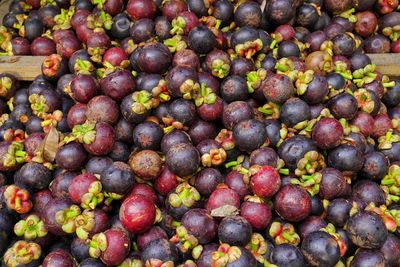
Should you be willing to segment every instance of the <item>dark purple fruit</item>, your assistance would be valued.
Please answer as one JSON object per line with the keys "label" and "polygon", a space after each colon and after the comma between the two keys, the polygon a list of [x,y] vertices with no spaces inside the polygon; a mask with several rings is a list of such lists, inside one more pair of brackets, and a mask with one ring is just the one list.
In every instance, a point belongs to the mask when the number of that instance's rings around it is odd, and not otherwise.
{"label": "dark purple fruit", "polygon": [[336,265],[340,258],[339,246],[336,240],[329,234],[325,232],[321,231],[317,231],[307,235],[303,241],[301,246],[301,250],[308,264],[312,266],[330,266],[332,267]]}

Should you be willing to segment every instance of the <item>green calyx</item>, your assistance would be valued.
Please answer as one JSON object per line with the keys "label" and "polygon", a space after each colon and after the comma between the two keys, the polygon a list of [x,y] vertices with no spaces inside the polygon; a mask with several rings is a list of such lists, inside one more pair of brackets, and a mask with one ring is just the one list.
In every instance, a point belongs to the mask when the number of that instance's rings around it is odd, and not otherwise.
{"label": "green calyx", "polygon": [[123,198],[123,195],[118,194],[109,192],[104,192],[104,198],[105,196],[104,204],[108,206],[112,204],[110,203],[114,200],[119,200]]}
{"label": "green calyx", "polygon": [[308,70],[303,73],[304,72],[300,72],[297,77],[295,84],[297,92],[298,95],[302,95],[306,93],[308,86],[308,84],[312,82],[314,78],[314,71],[310,70]]}
{"label": "green calyx", "polygon": [[0,78],[0,96],[5,97],[10,89],[12,88],[13,84],[12,79],[9,77],[5,76]]}
{"label": "green calyx", "polygon": [[224,62],[224,61],[220,59],[216,59],[212,61],[211,66],[211,73],[215,76],[222,79],[228,75],[230,70],[230,66],[229,62]]}
{"label": "green calyx", "polygon": [[375,72],[376,66],[373,64],[368,64],[368,65],[361,69],[355,70],[352,75],[353,77],[353,81],[359,88],[366,84],[373,82],[376,79],[377,75]]}
{"label": "green calyx", "polygon": [[87,17],[87,27],[94,30],[98,29],[102,30],[103,29],[110,30],[112,26],[112,16],[108,14],[103,11],[101,11],[98,15],[92,14]]}
{"label": "green calyx", "polygon": [[32,112],[37,116],[41,118],[45,116],[46,116],[47,113],[49,109],[48,105],[46,103],[46,99],[44,96],[37,94],[31,94],[28,99],[31,106]]}
{"label": "green calyx", "polygon": [[179,89],[182,94],[182,97],[187,100],[195,99],[198,94],[200,89],[200,85],[196,82],[190,79],[189,79],[185,81],[180,85]]}
{"label": "green calyx", "polygon": [[174,19],[173,19],[171,24],[172,28],[170,32],[173,35],[183,35],[185,27],[186,27],[186,23],[185,19],[181,16],[179,16]]}
{"label": "green calyx", "polygon": [[142,91],[137,91],[132,94],[133,103],[132,104],[132,111],[137,114],[143,114],[149,110],[151,110],[153,107],[152,94],[149,92],[145,90],[140,90]]}
{"label": "green calyx", "polygon": [[183,183],[177,186],[174,193],[170,194],[168,200],[170,205],[174,208],[178,208],[183,205],[184,206],[188,208],[189,208],[195,204],[198,201],[202,198],[196,188],[193,187],[186,182]]}
{"label": "green calyx", "polygon": [[357,22],[357,18],[354,14],[355,12],[355,8],[351,8],[337,15],[340,17],[348,19],[351,23],[355,23]]}
{"label": "green calyx", "polygon": [[400,136],[396,134],[395,135],[392,131],[388,131],[385,135],[378,138],[378,148],[383,150],[392,148],[392,144],[400,141]]}
{"label": "green calyx", "polygon": [[186,228],[182,226],[178,226],[176,229],[176,234],[170,240],[171,242],[176,244],[176,243],[180,242],[181,243],[180,250],[185,253],[193,249],[197,246],[198,246],[198,241],[196,237],[189,233],[188,232]]}
{"label": "green calyx", "polygon": [[80,74],[85,74],[90,75],[95,69],[94,65],[89,61],[88,60],[84,60],[80,58],[78,58],[75,63],[74,65],[74,69],[75,73]]}
{"label": "green calyx", "polygon": [[61,225],[64,232],[69,233],[74,233],[76,229],[75,222],[76,217],[81,214],[81,210],[79,206],[75,205],[70,206],[70,207],[63,210],[58,211],[55,215],[55,220],[57,224]]}
{"label": "green calyx", "polygon": [[93,211],[88,210],[84,210],[80,215],[76,216],[75,221],[75,232],[79,239],[86,240],[89,236],[90,231],[94,228],[96,223],[95,219],[95,215]]}
{"label": "green calyx", "polygon": [[120,267],[143,267],[143,264],[141,260],[139,259],[127,258],[119,265],[117,266]]}
{"label": "green calyx", "polygon": [[297,178],[293,178],[290,180],[291,184],[297,185],[305,189],[312,196],[314,196],[319,193],[319,189],[320,183],[322,179],[322,174],[318,172],[317,172],[310,175],[302,175],[301,177]]}
{"label": "green calyx", "polygon": [[385,193],[386,197],[386,204],[390,206],[393,202],[397,203],[400,199],[400,166],[396,164],[394,164],[389,167],[387,175],[381,180],[381,187]]}
{"label": "green calyx", "polygon": [[7,153],[4,155],[3,160],[3,165],[6,167],[13,167],[19,164],[23,163],[27,161],[27,155],[25,151],[24,150],[24,146],[21,142],[15,141],[8,146],[8,148]]}
{"label": "green calyx", "polygon": [[24,241],[18,241],[6,251],[3,257],[4,264],[8,267],[15,267],[23,265],[28,265],[33,261],[39,259],[42,253],[41,247],[37,243]]}
{"label": "green calyx", "polygon": [[64,138],[65,143],[69,143],[76,140],[77,141],[84,144],[88,144],[88,145],[94,142],[96,138],[96,129],[95,131],[96,124],[95,122],[87,121],[83,124],[78,124],[73,127],[72,132],[72,133]]}
{"label": "green calyx", "polygon": [[325,161],[323,155],[320,154],[316,151],[308,151],[303,157],[303,158],[298,161],[296,171],[295,169],[295,174],[296,176],[300,176],[309,174],[313,174],[318,171],[326,167]]}
{"label": "green calyx", "polygon": [[261,68],[256,71],[252,71],[247,74],[246,77],[246,81],[249,94],[250,93],[252,93],[261,86],[261,84],[265,79],[267,75],[267,71],[264,69]]}
{"label": "green calyx", "polygon": [[252,58],[253,54],[254,55],[263,48],[263,45],[262,40],[258,38],[258,39],[250,41],[248,41],[242,44],[239,44],[235,46],[235,50],[236,54],[237,54],[248,59]]}
{"label": "green calyx", "polygon": [[287,76],[293,81],[297,79],[298,72],[295,67],[294,63],[291,59],[287,58],[281,58],[276,62],[275,67],[277,74],[283,74]]}
{"label": "green calyx", "polygon": [[213,92],[211,88],[205,87],[207,86],[203,83],[201,83],[199,93],[196,98],[195,101],[196,106],[200,106],[204,104],[208,104],[209,105],[214,104],[217,99],[217,95]]}
{"label": "green calyx", "polygon": [[296,233],[293,225],[289,223],[273,222],[270,227],[269,232],[270,237],[274,240],[277,245],[287,243],[297,246],[300,242],[300,236]]}
{"label": "green calyx", "polygon": [[104,3],[108,0],[91,0],[92,4],[95,5],[96,5],[96,6],[99,10],[103,10],[103,7]]}
{"label": "green calyx", "polygon": [[23,220],[21,220],[14,225],[14,233],[18,236],[23,236],[26,240],[30,240],[35,239],[39,237],[43,237],[47,235],[48,230],[43,221],[41,221],[39,217],[36,215],[30,215]]}
{"label": "green calyx", "polygon": [[351,72],[348,68],[347,64],[345,62],[338,60],[334,62],[334,72],[340,74],[344,79],[348,80],[352,80],[353,78],[353,76]]}
{"label": "green calyx", "polygon": [[257,233],[253,233],[250,242],[246,246],[246,247],[253,255],[256,258],[259,263],[263,264],[267,260],[263,257],[268,251],[268,246],[264,238],[261,234]]}
{"label": "green calyx", "polygon": [[187,45],[185,41],[182,37],[181,35],[176,35],[163,41],[164,45],[167,46],[171,53],[175,53],[175,52],[183,50],[187,48]]}
{"label": "green calyx", "polygon": [[396,25],[392,27],[386,27],[382,29],[382,33],[389,38],[394,42],[395,42],[399,39],[400,35],[400,26],[398,25]]}
{"label": "green calyx", "polygon": [[8,56],[13,55],[12,48],[11,40],[12,38],[12,34],[8,32],[6,27],[2,26],[0,26],[0,55],[3,56]]}
{"label": "green calyx", "polygon": [[231,246],[225,243],[223,243],[219,246],[218,250],[211,253],[212,265],[213,266],[223,267],[235,261],[241,257],[242,253],[239,247],[233,246]]}
{"label": "green calyx", "polygon": [[71,19],[74,14],[74,7],[70,7],[70,9],[61,9],[61,10],[60,14],[56,15],[54,18],[54,20],[56,24],[53,28],[55,30],[61,29],[64,30],[69,29],[72,27],[70,23]]}
{"label": "green calyx", "polygon": [[234,149],[235,145],[233,138],[233,132],[226,129],[222,129],[219,133],[215,139],[217,142],[221,144],[222,148],[226,151],[228,151]]}
{"label": "green calyx", "polygon": [[270,101],[260,107],[256,109],[267,119],[278,119],[280,116],[280,105],[277,104]]}
{"label": "green calyx", "polygon": [[84,194],[81,198],[81,207],[85,209],[95,209],[97,205],[102,203],[104,199],[104,195],[102,191],[102,185],[100,181],[93,181],[89,187],[88,192]]}
{"label": "green calyx", "polygon": [[93,258],[99,258],[103,252],[107,249],[107,239],[105,234],[103,233],[99,233],[95,235],[94,235],[92,239],[89,242],[89,255]]}

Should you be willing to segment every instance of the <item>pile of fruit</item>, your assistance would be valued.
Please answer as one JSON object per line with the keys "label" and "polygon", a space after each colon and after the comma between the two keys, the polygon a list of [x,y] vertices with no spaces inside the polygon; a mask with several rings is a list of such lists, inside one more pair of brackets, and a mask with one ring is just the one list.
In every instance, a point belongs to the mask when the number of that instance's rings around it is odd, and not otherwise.
{"label": "pile of fruit", "polygon": [[319,266],[323,267],[400,266],[400,82],[381,74],[364,53],[400,52],[400,17],[397,0],[271,0],[267,1],[193,0],[14,0],[0,28],[1,55],[45,55],[41,74],[30,85],[5,72],[0,75],[0,253],[3,267],[66,266],[171,267],[175,266],[196,267],[286,267]]}

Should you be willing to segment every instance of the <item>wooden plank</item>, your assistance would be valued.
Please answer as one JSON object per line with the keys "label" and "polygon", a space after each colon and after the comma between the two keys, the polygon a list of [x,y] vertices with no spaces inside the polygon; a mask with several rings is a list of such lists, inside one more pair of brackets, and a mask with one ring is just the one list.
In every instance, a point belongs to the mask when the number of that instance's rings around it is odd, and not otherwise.
{"label": "wooden plank", "polygon": [[[41,74],[41,64],[45,57],[37,56],[2,56],[0,59],[0,72],[9,72],[14,74],[22,80],[29,81],[33,80],[36,76]],[[393,78],[400,78],[400,54],[368,54],[370,57],[373,64],[375,64],[380,72]]]}
{"label": "wooden plank", "polygon": [[372,63],[376,65],[377,66],[377,70],[381,72],[381,73],[393,78],[399,78],[400,76],[400,54],[392,53],[388,53],[390,54],[368,54],[368,55],[371,59]]}
{"label": "wooden plank", "polygon": [[0,73],[6,72],[11,73],[17,76],[19,80],[28,81],[32,81],[36,77],[41,74],[41,65],[45,57],[41,56],[2,56],[0,59]]}

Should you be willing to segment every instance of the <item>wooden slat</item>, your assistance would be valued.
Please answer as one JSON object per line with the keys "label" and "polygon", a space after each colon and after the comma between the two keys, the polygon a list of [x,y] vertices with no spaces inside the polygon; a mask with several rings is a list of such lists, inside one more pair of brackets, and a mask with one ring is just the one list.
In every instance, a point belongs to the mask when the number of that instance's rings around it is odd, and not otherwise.
{"label": "wooden slat", "polygon": [[389,54],[368,54],[368,55],[371,59],[372,63],[376,65],[377,66],[377,70],[381,72],[381,73],[393,78],[399,78],[400,76],[400,54],[391,53]]}
{"label": "wooden slat", "polygon": [[28,81],[32,81],[37,76],[41,74],[41,65],[45,57],[41,56],[2,56],[0,59],[0,73],[6,72],[11,73],[17,76],[19,80]]}
{"label": "wooden slat", "polygon": [[[7,57],[3,55],[0,59],[0,72],[9,72],[15,74],[21,80],[29,81],[33,80],[36,76],[41,74],[41,64],[45,57],[35,56],[11,56]],[[393,78],[400,78],[400,54],[369,54],[370,57],[373,64],[375,64],[380,72]]]}

